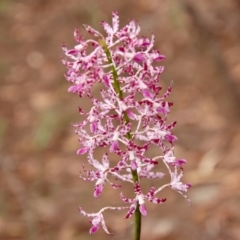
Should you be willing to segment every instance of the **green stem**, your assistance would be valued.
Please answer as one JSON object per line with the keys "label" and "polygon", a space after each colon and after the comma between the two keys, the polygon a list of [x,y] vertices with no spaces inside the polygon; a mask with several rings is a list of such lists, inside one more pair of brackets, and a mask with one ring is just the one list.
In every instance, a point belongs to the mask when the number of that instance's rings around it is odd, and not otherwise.
{"label": "green stem", "polygon": [[[118,80],[118,75],[113,63],[112,57],[108,47],[104,40],[101,40],[99,41],[103,48],[107,57],[108,61],[108,62],[111,66],[111,68],[113,79],[113,87],[115,91],[118,95],[119,99],[123,99],[123,93],[120,87],[120,84]],[[135,223],[134,240],[140,240],[141,230],[141,215],[139,207],[139,203],[137,201],[137,206],[135,212]],[[133,180],[134,183],[138,181],[138,175],[137,170],[131,170],[131,172]],[[124,112],[124,120],[126,124],[130,121],[126,112]],[[129,131],[126,135],[126,136],[129,140],[132,139],[132,135]]]}
{"label": "green stem", "polygon": [[141,214],[139,208],[139,204],[137,201],[137,206],[135,212],[135,229],[134,236],[134,240],[140,240],[141,230]]}

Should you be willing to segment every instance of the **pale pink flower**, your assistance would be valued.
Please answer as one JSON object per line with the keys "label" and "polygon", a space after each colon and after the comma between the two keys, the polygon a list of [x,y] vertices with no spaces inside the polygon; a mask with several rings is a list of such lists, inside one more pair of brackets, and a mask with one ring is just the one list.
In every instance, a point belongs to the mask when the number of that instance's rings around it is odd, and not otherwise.
{"label": "pale pink flower", "polygon": [[[121,188],[121,180],[131,184],[135,197],[131,199],[124,197],[121,192],[120,197],[128,206],[124,207],[104,207],[99,212],[89,214],[79,208],[81,214],[91,218],[91,225],[90,234],[95,233],[101,225],[105,231],[110,234],[105,224],[103,214],[104,210],[128,210],[126,218],[132,217],[138,204],[141,214],[145,216],[147,212],[145,204],[146,200],[157,204],[164,203],[167,198],[157,199],[156,194],[166,188],[171,188],[184,196],[188,200],[186,193],[191,185],[182,182],[183,172],[183,164],[187,163],[185,159],[177,159],[174,154],[174,145],[178,138],[171,132],[177,122],[168,123],[167,118],[173,103],[166,100],[172,90],[172,86],[168,87],[165,92],[161,94],[162,87],[158,83],[164,67],[157,64],[166,58],[158,50],[154,49],[155,38],[153,34],[149,37],[139,36],[140,26],[134,21],[130,21],[124,28],[119,28],[119,14],[114,10],[111,25],[105,22],[100,22],[107,34],[103,34],[87,25],[83,26],[93,38],[85,40],[78,30],[73,33],[77,43],[74,48],[68,49],[64,43],[62,48],[68,59],[62,59],[63,64],[67,67],[66,79],[70,82],[69,92],[75,93],[82,97],[87,95],[92,107],[86,111],[79,107],[79,113],[85,118],[82,122],[74,125],[75,131],[78,136],[80,145],[77,154],[81,155],[81,159],[85,158],[92,169],[87,171],[83,163],[83,172],[79,175],[84,181],[94,181],[94,197],[99,197],[103,191],[106,182],[116,189]],[[166,175],[170,175],[170,182],[156,188],[152,186],[146,195],[141,189],[144,178],[161,180]],[[154,145],[160,151],[153,158],[148,157],[150,149]],[[159,162],[164,162],[167,171],[161,172],[155,170]],[[95,94],[95,85],[100,87],[100,96]],[[98,148],[103,148],[103,157],[96,153]],[[137,178],[133,176],[133,172],[137,174]],[[113,181],[120,181],[120,184],[116,183]],[[113,159],[108,158],[114,155]]]}

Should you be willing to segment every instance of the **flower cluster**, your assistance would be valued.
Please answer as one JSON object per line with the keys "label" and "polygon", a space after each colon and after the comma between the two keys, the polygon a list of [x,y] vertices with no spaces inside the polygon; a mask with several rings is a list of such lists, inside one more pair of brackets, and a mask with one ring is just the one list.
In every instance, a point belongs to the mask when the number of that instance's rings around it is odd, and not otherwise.
{"label": "flower cluster", "polygon": [[[113,12],[112,26],[105,22],[101,22],[107,36],[105,37],[99,32],[89,26],[84,25],[87,32],[92,35],[93,39],[84,40],[77,29],[74,33],[77,44],[73,49],[68,49],[63,44],[63,50],[68,59],[61,60],[68,69],[66,79],[72,84],[67,91],[77,93],[80,97],[87,96],[93,105],[88,112],[79,107],[79,113],[85,117],[81,123],[74,125],[76,134],[78,135],[81,146],[77,153],[87,155],[86,159],[94,170],[87,170],[83,164],[83,172],[79,174],[83,180],[95,182],[94,197],[99,197],[107,183],[117,190],[121,187],[121,181],[126,181],[132,184],[135,198],[129,199],[120,194],[121,200],[129,205],[122,207],[105,207],[97,213],[86,213],[80,206],[79,211],[85,216],[90,217],[92,226],[90,234],[96,232],[101,225],[109,235],[103,216],[104,210],[118,210],[127,209],[126,218],[132,217],[138,206],[140,213],[145,216],[147,212],[145,200],[158,204],[163,204],[167,200],[157,198],[156,194],[167,187],[177,191],[190,201],[185,194],[191,185],[181,182],[183,171],[182,165],[187,161],[183,159],[176,159],[174,155],[174,143],[178,138],[171,133],[173,128],[177,122],[167,123],[167,117],[173,103],[166,101],[171,91],[171,85],[164,94],[160,94],[159,78],[165,67],[156,64],[166,58],[158,50],[154,50],[154,34],[149,37],[139,37],[140,27],[136,22],[132,21],[124,27],[119,30],[119,17],[117,12]],[[141,178],[160,179],[168,174],[170,175],[170,182],[158,188],[151,187],[147,194],[142,193],[141,184]],[[154,145],[159,149],[159,155],[152,158],[147,157],[149,149]],[[154,171],[155,166],[161,161],[165,164],[167,174]],[[104,148],[104,153],[100,160],[95,158],[94,151],[99,147]],[[92,88],[96,84],[102,86],[99,97],[94,96]],[[117,163],[109,158],[108,153],[114,153],[119,160]],[[113,183],[109,177],[119,180],[120,184]]]}

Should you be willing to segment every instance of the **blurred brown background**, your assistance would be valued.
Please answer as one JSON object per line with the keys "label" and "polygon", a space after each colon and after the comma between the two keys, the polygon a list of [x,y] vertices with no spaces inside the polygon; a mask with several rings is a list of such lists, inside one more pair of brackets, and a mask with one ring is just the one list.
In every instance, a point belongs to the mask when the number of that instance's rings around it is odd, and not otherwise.
{"label": "blurred brown background", "polygon": [[84,157],[75,155],[79,145],[71,124],[81,120],[76,109],[84,103],[75,95],[67,93],[68,84],[63,76],[66,69],[60,62],[62,41],[70,48],[74,45],[73,31],[76,27],[83,31],[82,24],[86,23],[100,30],[100,20],[110,21],[112,9],[119,11],[121,27],[131,19],[138,20],[142,28],[141,35],[149,35],[152,31],[156,36],[156,47],[168,58],[161,63],[167,68],[160,79],[165,88],[173,81],[174,87],[170,99],[175,102],[169,119],[179,121],[174,131],[179,139],[176,145],[176,156],[189,160],[185,170],[184,180],[193,184],[188,194],[194,204],[190,208],[185,199],[175,192],[169,191],[163,193],[169,200],[162,206],[148,205],[148,216],[143,219],[142,240],[227,240],[240,240],[240,234],[240,76],[240,0],[199,0],[131,0],[127,1],[89,0],[0,0],[0,173],[0,240],[55,240],[104,239],[132,239],[132,220],[123,220],[125,212],[108,212],[105,217],[109,229],[116,234],[109,237],[101,230],[93,236],[87,235],[90,225],[87,219],[79,214],[77,208],[80,204],[90,213],[109,203],[109,199],[118,203],[118,192],[107,188],[99,200],[93,199],[93,183],[83,182],[78,176]]}

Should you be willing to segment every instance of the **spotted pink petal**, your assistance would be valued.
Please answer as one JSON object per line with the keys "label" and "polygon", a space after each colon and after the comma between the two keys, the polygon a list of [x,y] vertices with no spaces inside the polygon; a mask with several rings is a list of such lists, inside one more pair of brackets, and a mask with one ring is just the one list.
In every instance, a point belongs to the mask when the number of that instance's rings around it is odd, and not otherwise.
{"label": "spotted pink petal", "polygon": [[91,235],[98,231],[99,229],[99,224],[95,225],[93,225],[89,231],[90,236]]}
{"label": "spotted pink petal", "polygon": [[145,58],[144,54],[140,53],[138,53],[133,57],[133,61],[134,60],[138,62],[141,62],[145,60]]}
{"label": "spotted pink petal", "polygon": [[139,208],[142,215],[145,216],[147,215],[147,210],[145,204],[140,204]]}
{"label": "spotted pink petal", "polygon": [[94,36],[94,37],[98,37],[103,38],[103,35],[96,30],[89,26],[85,24],[83,24],[83,25],[87,32],[88,32]]}
{"label": "spotted pink petal", "polygon": [[119,27],[119,16],[117,11],[113,11],[112,13],[113,17],[112,20],[113,28],[113,32],[116,33],[118,31]]}
{"label": "spotted pink petal", "polygon": [[77,154],[84,154],[89,151],[89,147],[85,147],[80,149],[77,151]]}
{"label": "spotted pink petal", "polygon": [[119,149],[119,146],[118,141],[113,141],[109,149],[111,151],[109,152],[114,152]]}
{"label": "spotted pink petal", "polygon": [[137,203],[133,203],[130,207],[128,212],[127,213],[125,217],[126,219],[131,217],[134,213],[136,209]]}
{"label": "spotted pink petal", "polygon": [[132,160],[131,162],[131,166],[132,170],[136,170],[137,168],[137,164],[135,160]]}
{"label": "spotted pink petal", "polygon": [[80,85],[73,85],[68,88],[68,92],[76,93],[77,92],[82,89],[82,86]]}
{"label": "spotted pink petal", "polygon": [[98,198],[100,195],[102,193],[104,184],[97,184],[96,186],[95,184],[94,191],[94,197]]}

